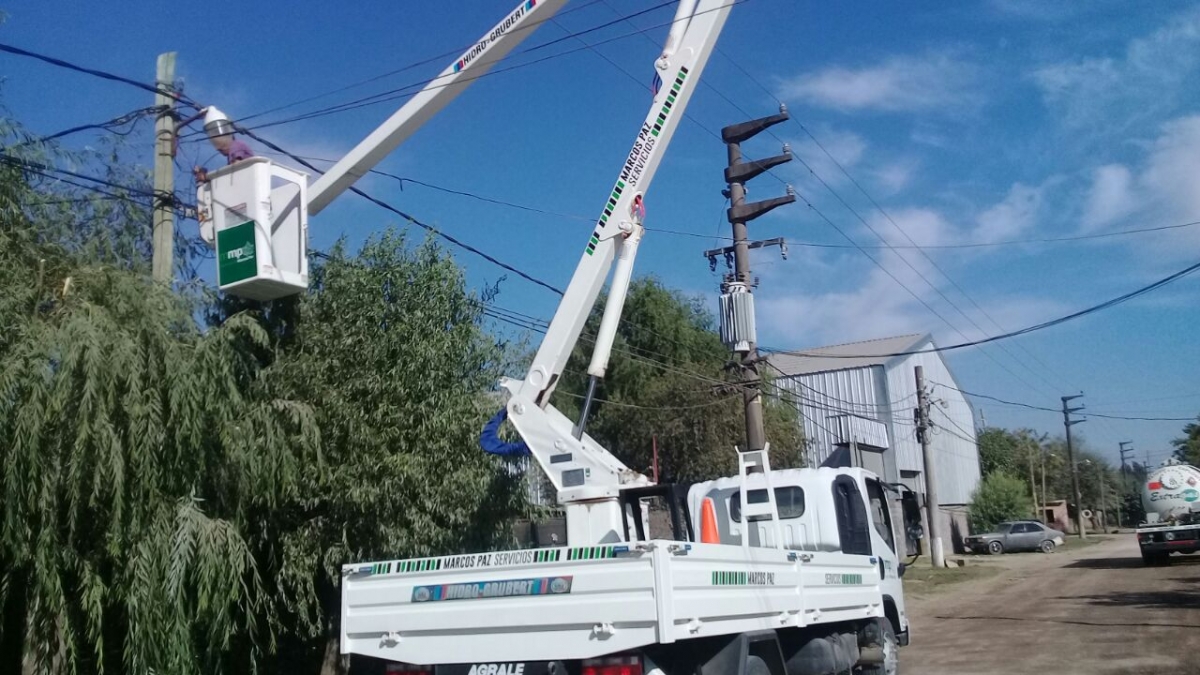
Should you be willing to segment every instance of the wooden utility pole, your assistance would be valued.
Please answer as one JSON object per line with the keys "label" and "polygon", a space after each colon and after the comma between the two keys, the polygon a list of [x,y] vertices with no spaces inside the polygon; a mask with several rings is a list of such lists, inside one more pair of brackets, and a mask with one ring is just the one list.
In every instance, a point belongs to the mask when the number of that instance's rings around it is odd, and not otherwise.
{"label": "wooden utility pole", "polygon": [[168,52],[158,56],[157,63],[156,86],[160,91],[154,96],[158,111],[155,127],[154,194],[152,240],[152,273],[155,281],[170,284],[173,278],[174,214],[174,161],[176,132],[175,99],[172,95],[174,85],[176,52]]}
{"label": "wooden utility pole", "polygon": [[935,464],[930,441],[932,426],[930,420],[930,404],[925,386],[922,366],[918,365],[915,369],[915,374],[918,404],[916,412],[918,438],[922,448],[926,494],[926,506],[930,547],[931,561],[933,568],[944,568],[945,562],[939,520],[940,509],[936,487]]}

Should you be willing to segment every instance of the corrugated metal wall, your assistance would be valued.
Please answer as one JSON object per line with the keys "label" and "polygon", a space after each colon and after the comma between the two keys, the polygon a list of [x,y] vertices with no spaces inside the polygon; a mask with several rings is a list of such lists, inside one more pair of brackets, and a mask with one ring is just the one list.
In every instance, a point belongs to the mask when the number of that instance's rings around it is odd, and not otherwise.
{"label": "corrugated metal wall", "polygon": [[[891,448],[885,455],[887,481],[899,482],[901,471],[920,472],[919,491],[924,492],[924,468],[920,446],[916,439],[913,411],[917,404],[914,366],[922,365],[935,404],[930,416],[937,429],[932,437],[933,451],[936,458],[940,502],[947,505],[967,504],[980,479],[978,452],[975,438],[973,410],[962,394],[939,384],[958,387],[938,353],[901,357],[886,366],[873,366],[801,375],[781,379],[777,384],[790,391],[802,414],[805,436],[808,441],[808,466],[817,466],[832,453],[837,442],[837,426],[831,417],[847,413],[878,420],[887,426]],[[928,342],[913,349],[922,349],[932,344]]]}
{"label": "corrugated metal wall", "polygon": [[[835,416],[851,414],[887,423],[886,417],[880,415],[880,401],[886,401],[884,389],[886,385],[885,371],[881,366],[865,367],[803,375],[780,379],[778,385],[789,390],[801,413],[808,452],[807,466],[819,466],[834,450],[839,438]],[[899,480],[894,460],[885,456],[887,479],[893,481]]]}
{"label": "corrugated metal wall", "polygon": [[[916,438],[912,411],[916,404],[915,365],[922,365],[927,388],[932,392],[931,420],[936,428],[932,440],[932,450],[937,462],[936,473],[940,503],[945,504],[966,504],[980,481],[980,474],[973,411],[964,396],[959,392],[941,385],[957,386],[945,363],[937,353],[913,354],[899,359],[887,366],[887,390],[893,416],[893,442],[900,471],[922,471],[922,486],[924,469],[920,445]],[[914,350],[928,348],[932,343],[914,346]]]}

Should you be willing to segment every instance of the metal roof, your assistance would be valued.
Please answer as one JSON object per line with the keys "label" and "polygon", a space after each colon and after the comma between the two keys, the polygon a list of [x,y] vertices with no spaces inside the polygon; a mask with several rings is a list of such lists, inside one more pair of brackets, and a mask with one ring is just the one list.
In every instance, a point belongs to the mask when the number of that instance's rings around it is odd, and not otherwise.
{"label": "metal roof", "polygon": [[931,335],[927,333],[906,335],[786,352],[769,353],[768,362],[785,376],[791,376],[885,365],[897,357],[891,355],[912,350],[932,340]]}

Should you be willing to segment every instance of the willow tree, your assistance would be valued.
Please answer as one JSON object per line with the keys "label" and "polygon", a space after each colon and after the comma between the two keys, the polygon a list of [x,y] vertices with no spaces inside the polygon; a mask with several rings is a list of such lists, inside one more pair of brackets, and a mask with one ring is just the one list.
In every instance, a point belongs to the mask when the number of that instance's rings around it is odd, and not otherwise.
{"label": "willow tree", "polygon": [[[202,332],[194,322],[195,306],[138,273],[139,234],[129,239],[91,220],[121,204],[98,204],[85,193],[57,191],[32,173],[8,164],[0,170],[0,458],[0,673],[193,673],[250,670],[273,643],[271,615],[278,603],[253,554],[264,517],[296,495],[299,471],[314,459],[319,439],[305,406],[271,396],[261,385],[259,362],[245,346],[268,346],[268,335],[247,316],[234,317],[218,329]],[[149,220],[122,224],[133,233]]]}

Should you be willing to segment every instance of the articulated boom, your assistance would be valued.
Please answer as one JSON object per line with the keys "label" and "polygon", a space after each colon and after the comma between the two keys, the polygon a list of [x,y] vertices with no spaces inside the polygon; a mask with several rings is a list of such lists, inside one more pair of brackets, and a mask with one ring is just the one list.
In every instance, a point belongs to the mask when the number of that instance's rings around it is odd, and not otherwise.
{"label": "articulated boom", "polygon": [[525,380],[504,380],[501,384],[509,392],[508,417],[559,492],[559,501],[567,506],[568,540],[573,545],[622,541],[622,515],[618,500],[622,488],[650,485],[651,480],[624,465],[583,431],[583,418],[577,427],[548,401],[615,260],[617,265],[589,371],[593,378],[603,377],[643,230],[641,220],[645,195],[731,9],[732,0],[682,0],[661,56],[654,63],[660,81],[649,112],[581,256],[580,261]]}

